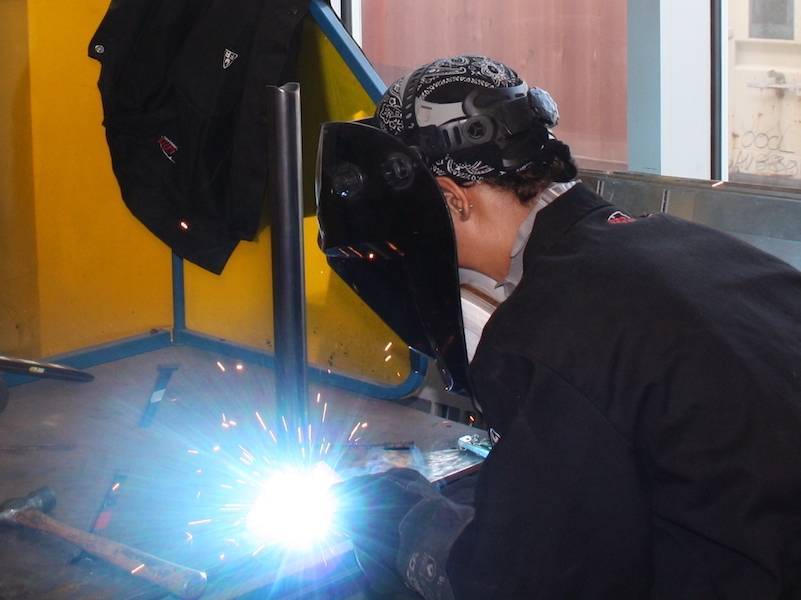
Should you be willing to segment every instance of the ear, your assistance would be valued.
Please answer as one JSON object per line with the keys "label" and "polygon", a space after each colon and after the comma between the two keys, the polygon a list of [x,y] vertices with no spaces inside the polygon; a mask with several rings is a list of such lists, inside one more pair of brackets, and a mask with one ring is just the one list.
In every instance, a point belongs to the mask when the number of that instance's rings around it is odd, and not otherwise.
{"label": "ear", "polygon": [[467,193],[467,189],[459,185],[451,178],[444,176],[437,176],[436,180],[448,206],[454,215],[458,215],[459,219],[463,221],[469,220],[471,205]]}

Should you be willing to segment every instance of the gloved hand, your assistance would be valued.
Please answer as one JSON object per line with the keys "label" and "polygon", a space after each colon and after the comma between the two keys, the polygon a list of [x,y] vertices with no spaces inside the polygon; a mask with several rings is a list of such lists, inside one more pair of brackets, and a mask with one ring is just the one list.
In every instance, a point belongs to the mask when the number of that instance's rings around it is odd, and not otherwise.
{"label": "gloved hand", "polygon": [[397,570],[396,565],[400,541],[399,525],[412,508],[424,499],[440,495],[438,489],[415,470],[396,468],[381,474],[354,477],[331,488],[337,496],[339,508],[336,518],[337,527],[351,538],[357,560],[370,586],[374,591],[384,594],[399,593],[406,589],[403,580]]}

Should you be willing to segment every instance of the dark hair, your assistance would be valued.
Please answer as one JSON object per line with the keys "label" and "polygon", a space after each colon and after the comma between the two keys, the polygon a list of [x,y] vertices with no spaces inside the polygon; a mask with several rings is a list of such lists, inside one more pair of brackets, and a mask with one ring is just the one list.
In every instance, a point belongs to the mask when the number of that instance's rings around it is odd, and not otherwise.
{"label": "dark hair", "polygon": [[557,139],[549,139],[543,148],[544,152],[544,158],[534,162],[520,171],[490,176],[480,180],[491,186],[513,192],[520,202],[525,204],[553,182],[566,182],[576,178],[578,170],[568,146]]}

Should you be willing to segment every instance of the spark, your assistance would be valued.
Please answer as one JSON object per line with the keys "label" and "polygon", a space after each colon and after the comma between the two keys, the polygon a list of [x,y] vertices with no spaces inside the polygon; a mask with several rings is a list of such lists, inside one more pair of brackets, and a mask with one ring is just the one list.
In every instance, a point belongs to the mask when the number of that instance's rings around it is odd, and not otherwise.
{"label": "spark", "polygon": [[720,186],[724,184],[724,181],[717,181],[716,183],[712,184],[711,188],[712,187],[715,188]]}
{"label": "spark", "polygon": [[312,432],[312,425],[310,424],[308,424],[308,429],[307,438],[309,441],[310,446],[311,444],[313,439]]}
{"label": "spark", "polygon": [[226,372],[226,369],[224,365],[219,361],[216,362],[216,363],[218,367],[222,372]]}
{"label": "spark", "polygon": [[146,565],[143,563],[131,570],[131,574],[135,574],[134,575],[138,573],[144,569]]}
{"label": "spark", "polygon": [[386,346],[385,345],[384,351],[387,352],[389,351],[393,344],[394,343],[390,341]]}
{"label": "spark", "polygon": [[191,543],[193,540],[193,536],[190,532],[186,531],[185,534],[187,542]]}
{"label": "spark", "polygon": [[116,482],[111,488],[113,492],[117,492],[119,489],[121,485],[121,483],[120,482]]}
{"label": "spark", "polygon": [[236,427],[237,425],[237,421],[233,420],[229,420],[228,422],[231,427]]}
{"label": "spark", "polygon": [[[192,526],[208,524],[212,522],[212,519],[201,519],[203,520],[191,521],[188,524],[188,526]],[[199,492],[198,495],[200,494]]]}
{"label": "spark", "polygon": [[350,442],[360,427],[361,426],[361,422],[359,422],[353,429],[350,434],[348,438],[349,443]]}
{"label": "spark", "polygon": [[190,230],[189,229],[189,225],[185,220],[184,222],[183,220],[179,222],[179,226],[186,231]]}
{"label": "spark", "polygon": [[369,260],[374,260],[375,256],[376,255],[372,252],[371,251],[368,255]]}
{"label": "spark", "polygon": [[269,434],[271,437],[274,443],[277,443],[277,439],[275,435],[272,431],[273,430],[269,430]]}
{"label": "spark", "polygon": [[321,392],[318,392],[316,398],[316,403],[319,404],[321,400]]}
{"label": "spark", "polygon": [[257,555],[263,551],[266,546],[266,544],[263,544],[257,548],[251,555],[252,557],[256,557]]}
{"label": "spark", "polygon": [[400,378],[402,377],[401,373],[399,372],[400,371],[396,372],[397,377]]}
{"label": "spark", "polygon": [[189,449],[186,451],[190,454],[196,455],[199,454],[199,451],[194,449]]}
{"label": "spark", "polygon": [[299,444],[303,444],[302,432],[302,428],[299,426],[297,429],[298,436],[298,440]]}
{"label": "spark", "polygon": [[248,449],[241,445],[239,445],[239,447],[243,453],[245,457],[250,458],[251,462],[255,460],[255,457]]}
{"label": "spark", "polygon": [[267,431],[267,427],[263,419],[258,411],[255,412],[258,421],[263,429],[263,430]]}
{"label": "spark", "polygon": [[244,365],[241,363],[237,363],[236,366],[236,370],[240,372],[244,371]]}
{"label": "spark", "polygon": [[325,423],[325,421],[327,410],[327,405],[328,407],[327,401],[324,405],[322,419],[321,423]]}
{"label": "spark", "polygon": [[215,453],[220,451],[221,448],[220,445],[215,445],[212,449]]}
{"label": "spark", "polygon": [[285,432],[289,433],[288,432],[288,426],[285,418],[282,414],[281,418]]}
{"label": "spark", "polygon": [[391,360],[392,356],[391,354],[385,357],[384,362],[389,362]]}
{"label": "spark", "polygon": [[203,472],[202,468],[200,468],[196,470],[196,474],[201,475],[203,474]]}
{"label": "spark", "polygon": [[366,422],[364,422],[361,426],[362,429],[364,429],[368,427],[368,423]]}
{"label": "spark", "polygon": [[225,559],[225,554],[223,553],[222,552],[219,556],[220,561],[224,561]]}

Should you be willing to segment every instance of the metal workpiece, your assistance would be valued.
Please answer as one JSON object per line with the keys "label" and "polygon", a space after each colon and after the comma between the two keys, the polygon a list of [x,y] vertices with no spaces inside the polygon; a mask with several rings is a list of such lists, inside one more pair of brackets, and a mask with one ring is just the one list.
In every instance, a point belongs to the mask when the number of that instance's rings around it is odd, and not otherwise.
{"label": "metal workpiece", "polygon": [[300,84],[292,82],[279,87],[269,86],[269,120],[271,124],[269,146],[270,173],[269,200],[271,215],[271,233],[273,292],[273,311],[275,350],[275,383],[279,412],[297,425],[307,422],[308,399],[306,375],[307,352],[306,337],[303,232],[303,201]]}

